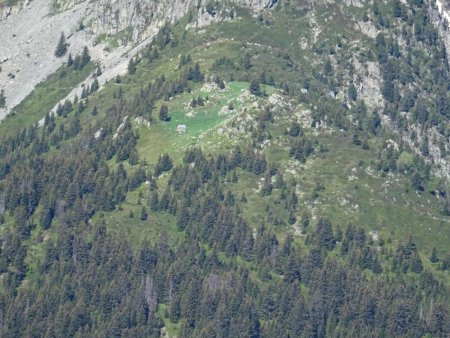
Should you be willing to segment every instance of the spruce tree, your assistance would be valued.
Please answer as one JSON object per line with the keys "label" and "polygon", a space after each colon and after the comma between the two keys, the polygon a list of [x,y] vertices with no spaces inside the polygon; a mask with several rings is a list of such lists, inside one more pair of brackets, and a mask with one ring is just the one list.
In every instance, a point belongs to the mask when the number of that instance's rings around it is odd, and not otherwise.
{"label": "spruce tree", "polygon": [[144,206],[141,210],[140,220],[142,221],[146,221],[148,216],[147,212],[145,207]]}
{"label": "spruce tree", "polygon": [[72,66],[74,61],[73,60],[71,53],[70,52],[68,58],[67,62],[67,66],[71,67]]}
{"label": "spruce tree", "polygon": [[166,105],[162,105],[160,109],[159,115],[159,119],[162,121],[170,121],[170,116],[168,114],[168,106]]}
{"label": "spruce tree", "polygon": [[159,199],[158,194],[156,190],[154,190],[151,195],[150,200],[150,206],[151,210],[156,211],[160,210],[159,209]]}
{"label": "spruce tree", "polygon": [[435,247],[433,247],[432,252],[430,258],[430,262],[433,263],[437,263],[439,260],[437,256],[437,251]]}
{"label": "spruce tree", "polygon": [[98,90],[99,86],[99,83],[97,79],[95,79],[91,85],[90,92],[91,93],[97,90]]}
{"label": "spruce tree", "polygon": [[0,92],[0,108],[4,108],[6,105],[6,99],[3,88]]}
{"label": "spruce tree", "polygon": [[132,57],[129,61],[128,66],[128,73],[132,75],[135,74],[136,70],[136,63],[134,59]]}
{"label": "spruce tree", "polygon": [[348,98],[353,101],[356,101],[357,97],[357,90],[353,83],[351,84],[350,85],[348,89]]}
{"label": "spruce tree", "polygon": [[83,49],[82,56],[81,54],[80,68],[83,68],[85,66],[90,62],[91,58],[89,54],[89,51],[87,47],[85,46]]}
{"label": "spruce tree", "polygon": [[67,45],[66,39],[63,32],[62,34],[61,32],[60,38],[57,45],[55,52],[55,56],[57,57],[61,57],[66,54],[67,50]]}
{"label": "spruce tree", "polygon": [[184,230],[189,222],[189,212],[186,204],[184,202],[181,206],[179,211],[178,212],[177,226],[179,230]]}
{"label": "spruce tree", "polygon": [[173,166],[172,160],[171,159],[167,153],[161,155],[158,162],[155,167],[155,171],[154,173],[156,177],[159,176],[163,172],[171,170]]}
{"label": "spruce tree", "polygon": [[245,70],[249,70],[252,66],[251,59],[251,55],[248,53],[247,52],[244,56],[244,57],[242,61],[242,65]]}
{"label": "spruce tree", "polygon": [[262,96],[263,93],[262,92],[260,84],[258,80],[252,80],[250,84],[250,85],[249,89],[251,94],[257,96]]}
{"label": "spruce tree", "polygon": [[56,112],[57,116],[62,116],[63,114],[63,108],[61,104],[62,103],[59,103],[56,109]]}

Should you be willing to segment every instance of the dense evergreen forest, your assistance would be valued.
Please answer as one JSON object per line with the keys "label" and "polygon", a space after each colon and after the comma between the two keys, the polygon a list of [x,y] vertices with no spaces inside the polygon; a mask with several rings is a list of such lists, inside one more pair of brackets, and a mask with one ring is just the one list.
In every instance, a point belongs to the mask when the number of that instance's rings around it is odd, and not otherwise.
{"label": "dense evergreen forest", "polygon": [[[438,147],[442,159],[450,154],[445,142],[450,133],[449,65],[446,50],[422,0],[384,2],[375,0],[358,12],[364,22],[370,21],[380,32],[356,52],[347,34],[337,32],[329,41],[316,42],[310,53],[322,61],[309,64],[289,48],[270,59],[256,46],[230,40],[223,50],[201,49],[210,39],[190,33],[178,24],[163,26],[150,45],[129,61],[128,72],[100,88],[97,78],[102,69],[92,61],[87,48],[73,59],[70,53],[60,76],[92,67],[92,81],[81,96],[58,105],[54,114],[47,113],[42,121],[11,130],[1,129],[16,118],[13,113],[0,128],[0,206],[0,337],[446,337],[450,337],[450,255],[448,238],[431,244],[430,256],[413,224],[425,214],[439,221],[440,231],[449,226],[450,204],[449,182],[439,175],[431,156]],[[346,190],[359,191],[370,184],[381,185],[387,176],[398,179],[398,196],[406,196],[412,226],[387,210],[383,218],[388,224],[381,235],[368,229],[371,221],[359,224],[348,214],[333,213],[335,209],[343,209],[346,203],[327,205],[338,185],[318,179],[307,165],[334,155],[333,149],[348,151],[357,168],[366,165],[376,172],[365,181],[354,182],[346,177]],[[383,106],[378,109],[367,105],[355,86],[358,77],[349,53],[359,61],[379,65]],[[289,38],[274,22],[287,17],[293,20],[314,9],[282,0],[276,12],[253,16],[239,7],[236,11],[252,27],[274,27],[285,40]],[[216,125],[203,115],[198,139],[187,137],[196,131],[195,116],[190,117],[186,135],[174,131],[185,111],[214,111],[217,97],[204,86],[235,95],[219,99]],[[310,127],[295,117],[292,102],[310,109]],[[226,22],[212,30],[217,41],[231,32]],[[63,34],[55,50],[59,58],[68,53]],[[208,14],[221,9],[217,2],[208,2]],[[394,227],[407,228],[408,235],[394,233]],[[241,120],[223,119],[235,113],[244,116]],[[386,201],[370,208],[388,209]],[[313,208],[322,202],[330,211]],[[273,101],[285,97],[286,107]],[[300,173],[312,174],[309,180],[301,179]],[[227,129],[228,134],[219,134],[218,128]],[[246,96],[253,100],[244,107]]]}

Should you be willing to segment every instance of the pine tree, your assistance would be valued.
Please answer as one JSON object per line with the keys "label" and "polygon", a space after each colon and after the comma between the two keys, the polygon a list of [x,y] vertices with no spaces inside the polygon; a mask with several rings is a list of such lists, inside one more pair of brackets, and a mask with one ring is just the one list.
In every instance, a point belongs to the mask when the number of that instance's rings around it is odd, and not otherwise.
{"label": "pine tree", "polygon": [[203,81],[204,80],[204,76],[202,72],[201,71],[200,66],[198,62],[195,63],[194,68],[190,67],[187,75],[187,79],[190,81],[192,81],[198,83]]}
{"label": "pine tree", "polygon": [[446,271],[450,269],[450,254],[446,255],[442,261],[441,268],[441,270]]}
{"label": "pine tree", "polygon": [[184,230],[189,222],[190,215],[186,204],[184,203],[183,203],[180,208],[179,212],[178,213],[177,226],[179,230]]}
{"label": "pine tree", "polygon": [[419,274],[420,273],[421,273],[423,269],[423,265],[419,255],[416,251],[415,253],[412,257],[411,262],[411,271]]}
{"label": "pine tree", "polygon": [[56,115],[58,116],[62,116],[63,112],[63,108],[61,104],[62,103],[59,103],[56,109]]}
{"label": "pine tree", "polygon": [[289,135],[293,137],[298,137],[301,131],[301,127],[299,123],[295,121],[291,124],[289,131]]}
{"label": "pine tree", "polygon": [[392,8],[394,16],[398,18],[402,17],[403,13],[402,7],[400,1],[398,0],[394,0],[392,3]]}
{"label": "pine tree", "polygon": [[156,190],[154,190],[151,195],[150,200],[150,206],[151,210],[156,211],[160,210],[159,209],[159,199],[158,194]]}
{"label": "pine tree", "polygon": [[81,60],[81,59],[80,55],[76,55],[73,61],[72,68],[73,66],[73,69],[77,70],[81,68],[80,66]]}
{"label": "pine tree", "polygon": [[88,64],[90,62],[91,58],[89,54],[89,50],[88,50],[87,46],[85,46],[82,53],[80,63],[80,68],[82,68]]}
{"label": "pine tree", "polygon": [[272,180],[270,175],[268,171],[265,175],[263,183],[261,189],[261,196],[267,196],[271,195],[273,189]]}
{"label": "pine tree", "polygon": [[74,61],[73,60],[71,53],[70,52],[68,58],[67,62],[67,66],[71,67],[72,66]]}
{"label": "pine tree", "polygon": [[260,84],[258,80],[255,79],[251,81],[249,89],[251,94],[257,96],[262,96],[263,93],[262,92]]}
{"label": "pine tree", "polygon": [[61,33],[57,46],[55,52],[55,56],[57,57],[61,57],[66,54],[68,45],[65,38],[64,33]]}
{"label": "pine tree", "polygon": [[172,161],[170,157],[167,153],[164,153],[164,154],[160,156],[159,160],[155,168],[155,176],[157,177],[163,172],[168,171],[172,169],[173,165]]}
{"label": "pine tree", "polygon": [[50,226],[54,217],[54,211],[52,207],[44,206],[44,207],[42,210],[40,217],[40,223],[43,229],[47,229],[51,227]]}
{"label": "pine tree", "polygon": [[0,108],[4,108],[6,105],[6,99],[3,88],[0,92]]}
{"label": "pine tree", "polygon": [[73,110],[73,106],[72,102],[68,99],[66,99],[62,107],[62,115],[63,117],[67,117],[68,114]]}
{"label": "pine tree", "polygon": [[420,149],[423,156],[428,156],[429,154],[429,144],[428,146],[429,141],[428,137],[426,134],[422,142]]}
{"label": "pine tree", "polygon": [[245,70],[249,70],[252,66],[251,59],[251,55],[248,53],[247,52],[244,56],[244,57],[242,61],[242,65]]}
{"label": "pine tree", "polygon": [[430,258],[430,262],[433,263],[437,263],[439,260],[437,256],[437,251],[435,247],[433,247],[432,252]]}
{"label": "pine tree", "polygon": [[136,70],[136,63],[134,59],[135,58],[130,58],[128,65],[128,73],[132,75],[135,74]]}
{"label": "pine tree", "polygon": [[336,240],[333,234],[332,228],[331,224],[328,219],[322,218],[318,221],[315,234],[316,238],[316,243],[319,247],[323,247],[327,250],[333,250],[336,244]]}
{"label": "pine tree", "polygon": [[159,119],[162,121],[170,121],[171,118],[170,117],[168,114],[168,106],[164,104],[163,104],[160,109],[159,114]]}
{"label": "pine tree", "polygon": [[99,83],[97,79],[94,79],[94,80],[91,85],[90,89],[90,93],[95,92],[97,89],[98,91],[99,85]]}
{"label": "pine tree", "polygon": [[69,138],[78,135],[81,129],[81,124],[79,119],[78,116],[75,116],[71,121],[69,128],[67,132],[67,135]]}
{"label": "pine tree", "polygon": [[146,221],[148,216],[147,212],[145,207],[144,206],[141,210],[140,219],[142,221]]}
{"label": "pine tree", "polygon": [[324,65],[324,74],[325,76],[330,77],[333,75],[333,68],[331,63],[330,60],[327,60]]}
{"label": "pine tree", "polygon": [[348,98],[353,101],[356,101],[357,97],[357,92],[356,88],[353,83],[351,83],[348,89]]}

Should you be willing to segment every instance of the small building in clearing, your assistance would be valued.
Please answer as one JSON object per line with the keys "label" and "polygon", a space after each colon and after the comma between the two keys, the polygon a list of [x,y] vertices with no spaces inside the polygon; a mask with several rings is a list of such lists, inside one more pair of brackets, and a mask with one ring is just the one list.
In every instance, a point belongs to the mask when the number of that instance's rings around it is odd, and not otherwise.
{"label": "small building in clearing", "polygon": [[180,133],[185,133],[187,130],[187,126],[185,125],[178,125],[176,129],[177,132]]}

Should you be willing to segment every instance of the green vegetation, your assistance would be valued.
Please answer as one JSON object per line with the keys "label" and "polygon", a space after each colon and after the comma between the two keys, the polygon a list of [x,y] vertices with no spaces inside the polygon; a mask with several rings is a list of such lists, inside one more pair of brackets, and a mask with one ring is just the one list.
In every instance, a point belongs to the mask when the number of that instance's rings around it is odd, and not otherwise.
{"label": "green vegetation", "polygon": [[19,2],[19,0],[0,0],[0,8],[3,7],[7,6],[8,7],[14,6],[18,4]]}
{"label": "green vegetation", "polygon": [[0,92],[0,108],[4,108],[6,105],[6,99],[3,88]]}
{"label": "green vegetation", "polygon": [[12,112],[0,123],[0,135],[5,136],[10,136],[25,126],[29,126],[34,123],[40,120],[62,99],[69,94],[71,90],[88,76],[94,70],[94,65],[90,64],[80,70],[75,70],[71,67],[63,66],[54,74],[50,76],[47,80],[37,85],[33,92],[24,99],[20,104],[13,108]]}
{"label": "green vegetation", "polygon": [[[255,18],[244,9],[233,8],[239,19],[207,26],[203,32],[186,31],[187,17],[172,25],[164,25],[152,44],[129,62],[128,73],[106,84],[100,92],[94,79],[78,99],[59,105],[54,116],[47,114],[41,127],[34,124],[78,81],[94,70],[87,49],[40,86],[0,126],[0,224],[2,244],[0,251],[0,302],[7,311],[0,313],[0,336],[115,336],[158,337],[162,335],[189,337],[226,336],[235,337],[330,337],[335,336],[388,337],[443,337],[448,335],[450,274],[448,182],[436,177],[427,158],[435,138],[416,135],[413,143],[402,142],[421,126],[423,134],[433,128],[446,135],[448,95],[437,90],[449,79],[444,56],[433,37],[433,27],[418,18],[427,16],[420,1],[396,2],[389,9],[377,1],[370,6],[353,8],[350,17],[336,4],[309,9],[293,4],[284,4]],[[357,87],[353,58],[378,65],[383,78],[384,107],[368,107]],[[393,34],[371,39],[357,31],[353,22],[358,16]],[[305,16],[312,10],[322,30],[314,33]],[[399,31],[408,36],[411,53],[394,38]],[[211,1],[205,9],[213,16],[221,11],[219,4]],[[300,49],[294,37],[305,36]],[[431,63],[439,72],[428,72]],[[404,18],[407,12],[415,26]],[[420,47],[432,52],[419,54]],[[404,107],[411,118],[404,118]]]}
{"label": "green vegetation", "polygon": [[109,34],[103,33],[98,35],[95,41],[95,44],[103,43],[107,45],[107,48],[116,48],[120,46],[125,45],[132,40],[133,28],[129,27],[115,34]]}

